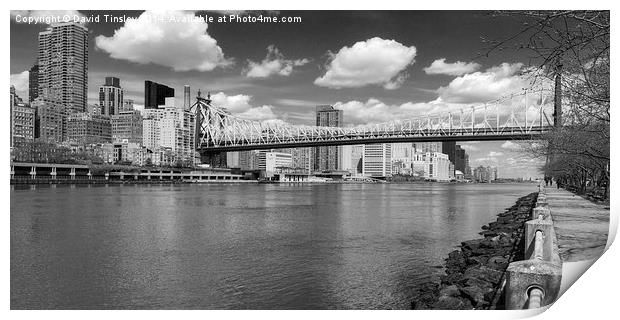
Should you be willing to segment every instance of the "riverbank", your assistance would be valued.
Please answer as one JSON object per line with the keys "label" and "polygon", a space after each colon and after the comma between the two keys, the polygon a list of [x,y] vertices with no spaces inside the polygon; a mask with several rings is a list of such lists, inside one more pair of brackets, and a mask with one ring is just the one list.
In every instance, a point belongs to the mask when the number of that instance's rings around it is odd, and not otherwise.
{"label": "riverbank", "polygon": [[480,234],[485,238],[469,240],[461,242],[460,249],[450,253],[445,263],[445,275],[441,277],[440,283],[429,282],[422,285],[415,296],[411,304],[412,309],[504,309],[503,285],[505,277],[505,272],[510,262],[523,259],[523,232],[524,224],[530,217],[531,211],[535,205],[537,193],[532,193],[518,199],[514,205],[498,215],[496,221],[483,226]]}

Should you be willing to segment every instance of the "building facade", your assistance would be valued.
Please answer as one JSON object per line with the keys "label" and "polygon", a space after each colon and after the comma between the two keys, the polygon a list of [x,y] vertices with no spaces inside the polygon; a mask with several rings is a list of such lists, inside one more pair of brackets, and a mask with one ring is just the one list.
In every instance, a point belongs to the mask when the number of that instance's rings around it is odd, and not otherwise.
{"label": "building facade", "polygon": [[[323,147],[314,147],[314,171],[328,171],[339,170],[341,151],[341,146],[327,146]],[[333,127],[341,127],[343,124],[343,111],[335,109],[333,106],[327,105],[316,106],[316,126]]]}
{"label": "building facade", "polygon": [[110,118],[104,115],[93,115],[85,112],[83,113],[76,113],[72,114],[67,117],[67,140],[71,142],[76,142],[84,144],[103,143],[107,143],[112,141]]}
{"label": "building facade", "polygon": [[137,143],[141,144],[143,140],[143,118],[139,110],[133,110],[131,111],[121,111],[117,114],[111,116],[111,122],[112,138],[114,142],[123,141],[125,140],[131,143]]}
{"label": "building facade", "polygon": [[76,23],[69,22],[54,24],[38,34],[38,97],[43,99],[56,101],[61,108],[64,115],[85,112],[87,103],[88,61],[88,29],[83,25]]}
{"label": "building facade", "polygon": [[123,98],[124,92],[120,85],[120,79],[115,77],[106,77],[105,82],[99,89],[99,105],[101,108],[102,114],[108,116],[117,115],[123,107],[124,100]]}
{"label": "building facade", "polygon": [[165,99],[170,97],[174,97],[175,93],[174,89],[162,84],[161,84],[148,80],[145,83],[145,104],[144,108],[147,109],[158,108],[158,106],[165,105]]}
{"label": "building facade", "polygon": [[32,103],[39,95],[39,87],[38,83],[39,79],[38,80],[39,74],[39,68],[38,64],[35,64],[30,68],[29,73],[29,103]]}
{"label": "building facade", "polygon": [[387,177],[392,175],[391,144],[384,143],[382,144],[368,144],[364,146],[364,152],[362,161],[363,163],[363,169],[362,174],[366,176],[377,177]]}
{"label": "building facade", "polygon": [[144,146],[153,151],[159,148],[167,148],[178,160],[189,161],[194,161],[195,115],[188,110],[177,108],[172,105],[173,99],[169,99],[169,104],[162,108],[145,110],[143,124],[143,142]]}
{"label": "building facade", "polygon": [[35,110],[28,105],[23,103],[22,99],[17,96],[14,87],[11,87],[10,114],[10,148],[16,143],[23,142],[30,142],[34,140],[35,130]]}
{"label": "building facade", "polygon": [[64,138],[64,128],[66,117],[64,117],[64,108],[56,101],[51,99],[47,99],[43,97],[38,97],[31,105],[35,110],[36,114],[35,123],[35,138],[37,138],[47,142],[61,142]]}

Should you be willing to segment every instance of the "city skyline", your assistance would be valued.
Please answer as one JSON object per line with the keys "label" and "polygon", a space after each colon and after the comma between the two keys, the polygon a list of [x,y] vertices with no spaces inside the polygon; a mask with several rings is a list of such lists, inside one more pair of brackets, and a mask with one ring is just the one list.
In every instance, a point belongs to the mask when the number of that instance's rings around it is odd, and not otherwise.
{"label": "city skyline", "polygon": [[[316,105],[328,104],[344,111],[344,126],[365,122],[387,120],[391,117],[428,112],[429,108],[447,108],[486,101],[501,94],[490,89],[499,86],[502,93],[524,84],[517,73],[527,62],[527,58],[511,53],[510,59],[500,53],[489,58],[473,60],[482,47],[480,35],[492,37],[520,27],[509,19],[492,17],[482,13],[444,12],[431,14],[380,12],[348,12],[343,18],[335,12],[319,15],[308,12],[279,12],[280,16],[301,16],[302,23],[292,23],[285,28],[259,24],[223,24],[191,22],[197,43],[211,44],[203,54],[214,48],[216,54],[203,61],[194,57],[196,52],[187,52],[186,43],[162,43],[145,36],[144,48],[158,48],[164,44],[172,48],[166,59],[151,55],[135,45],[119,46],[121,39],[150,26],[171,36],[179,32],[179,24],[145,22],[140,20],[144,15],[139,12],[117,12],[113,14],[140,17],[135,23],[89,23],[89,103],[97,103],[99,87],[107,75],[120,78],[127,98],[134,100],[138,110],[144,103],[144,81],[149,79],[175,88],[177,104],[182,105],[181,87],[191,85],[193,97],[198,89],[211,91],[214,104],[227,107],[232,113],[256,120],[281,120],[296,124],[312,124]],[[492,165],[503,168],[501,176],[511,177],[538,176],[536,165],[541,161],[516,158],[517,143],[511,142],[469,142],[460,144],[470,155],[471,166]],[[14,18],[18,13],[12,12],[11,35],[11,80],[21,97],[27,97],[17,81],[35,63],[28,51],[37,44],[32,36],[46,27],[15,23]],[[378,66],[390,73],[371,75],[363,74],[354,79],[346,78],[353,61],[364,61],[368,52],[385,54],[394,59],[377,59]],[[467,26],[452,29],[445,36],[454,39],[454,32],[460,35],[448,45],[441,42],[442,33],[431,39],[421,31],[436,27],[445,30],[456,24]],[[179,64],[180,59],[193,57],[194,64]],[[376,24],[364,27],[364,23],[389,20],[390,24]],[[296,39],[291,33],[303,32],[305,39]],[[183,16],[189,13],[167,12],[171,16]],[[263,35],[252,38],[252,33],[263,31]],[[217,14],[200,12],[196,15]],[[88,16],[93,13],[85,12],[79,13]]]}

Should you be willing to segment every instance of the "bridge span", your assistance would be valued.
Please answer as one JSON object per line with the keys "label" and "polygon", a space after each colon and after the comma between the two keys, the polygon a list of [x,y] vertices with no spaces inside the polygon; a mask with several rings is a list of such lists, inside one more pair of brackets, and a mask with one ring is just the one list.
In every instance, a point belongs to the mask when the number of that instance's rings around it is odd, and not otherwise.
{"label": "bridge span", "polygon": [[465,108],[435,112],[404,119],[397,119],[388,122],[345,127],[327,127],[300,125],[292,125],[280,122],[262,122],[243,119],[230,113],[225,108],[213,106],[209,97],[201,97],[199,93],[192,109],[196,115],[196,149],[202,154],[212,154],[221,152],[234,151],[325,146],[381,143],[410,142],[475,141],[510,140],[531,140],[539,138],[554,126],[554,105],[548,91],[526,90],[494,101]]}

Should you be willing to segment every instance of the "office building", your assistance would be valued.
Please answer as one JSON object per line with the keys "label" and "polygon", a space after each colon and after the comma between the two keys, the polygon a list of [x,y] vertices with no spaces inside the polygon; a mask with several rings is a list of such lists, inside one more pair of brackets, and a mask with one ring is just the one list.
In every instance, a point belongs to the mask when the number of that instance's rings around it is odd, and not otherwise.
{"label": "office building", "polygon": [[424,142],[420,143],[413,143],[415,153],[426,153],[428,152],[433,153],[437,153],[442,151],[442,143],[440,142]]}
{"label": "office building", "polygon": [[55,101],[61,108],[64,116],[74,113],[85,112],[87,104],[88,60],[88,29],[83,25],[70,22],[54,24],[38,34],[38,97],[42,97],[46,101]]}
{"label": "office building", "polygon": [[308,147],[304,148],[295,148],[291,149],[292,159],[292,167],[296,169],[300,169],[302,173],[309,174],[313,171],[313,167],[312,162],[313,158],[312,156],[313,152],[313,148]]}
{"label": "office building", "polygon": [[130,111],[121,111],[117,114],[111,116],[111,125],[112,139],[114,142],[125,141],[132,143],[142,143],[143,135],[143,118],[139,110],[132,110]]}
{"label": "office building", "polygon": [[341,147],[341,161],[340,170],[349,172],[354,175],[362,173],[362,160],[364,152],[364,145],[346,145]]}
{"label": "office building", "polygon": [[38,76],[39,78],[39,68],[38,64],[35,64],[30,68],[29,73],[29,103],[32,103],[39,95],[39,84],[38,86],[39,81]]}
{"label": "office building", "polygon": [[[314,171],[328,171],[339,170],[340,158],[340,146],[327,146],[323,147],[314,147]],[[327,105],[316,106],[316,126],[333,127],[341,127],[343,124],[343,111],[335,109],[333,106]]]}
{"label": "office building", "polygon": [[134,111],[134,100],[130,99],[126,99],[122,101],[124,102],[123,103],[121,109],[118,111]]}
{"label": "office building", "polygon": [[260,170],[264,170],[267,177],[271,177],[275,173],[277,173],[284,169],[292,168],[292,155],[289,153],[279,152],[273,151],[262,151],[258,152],[257,157],[258,155],[257,168]]}
{"label": "office building", "polygon": [[391,144],[385,143],[380,144],[368,144],[364,146],[364,152],[362,162],[363,171],[362,174],[366,176],[377,177],[387,177],[392,175]]}
{"label": "office building", "polygon": [[115,77],[106,77],[105,82],[99,89],[99,105],[101,108],[102,114],[108,116],[116,115],[123,107],[124,100],[123,97],[123,90],[120,85],[120,79]]}
{"label": "office building", "polygon": [[66,118],[67,136],[67,141],[85,144],[104,143],[112,141],[110,118],[105,115],[95,115],[84,112],[85,113],[77,113],[71,114]]}
{"label": "office building", "polygon": [[162,105],[165,105],[166,98],[174,97],[175,95],[174,89],[162,84],[161,84],[148,80],[145,83],[145,109],[155,109]]}

